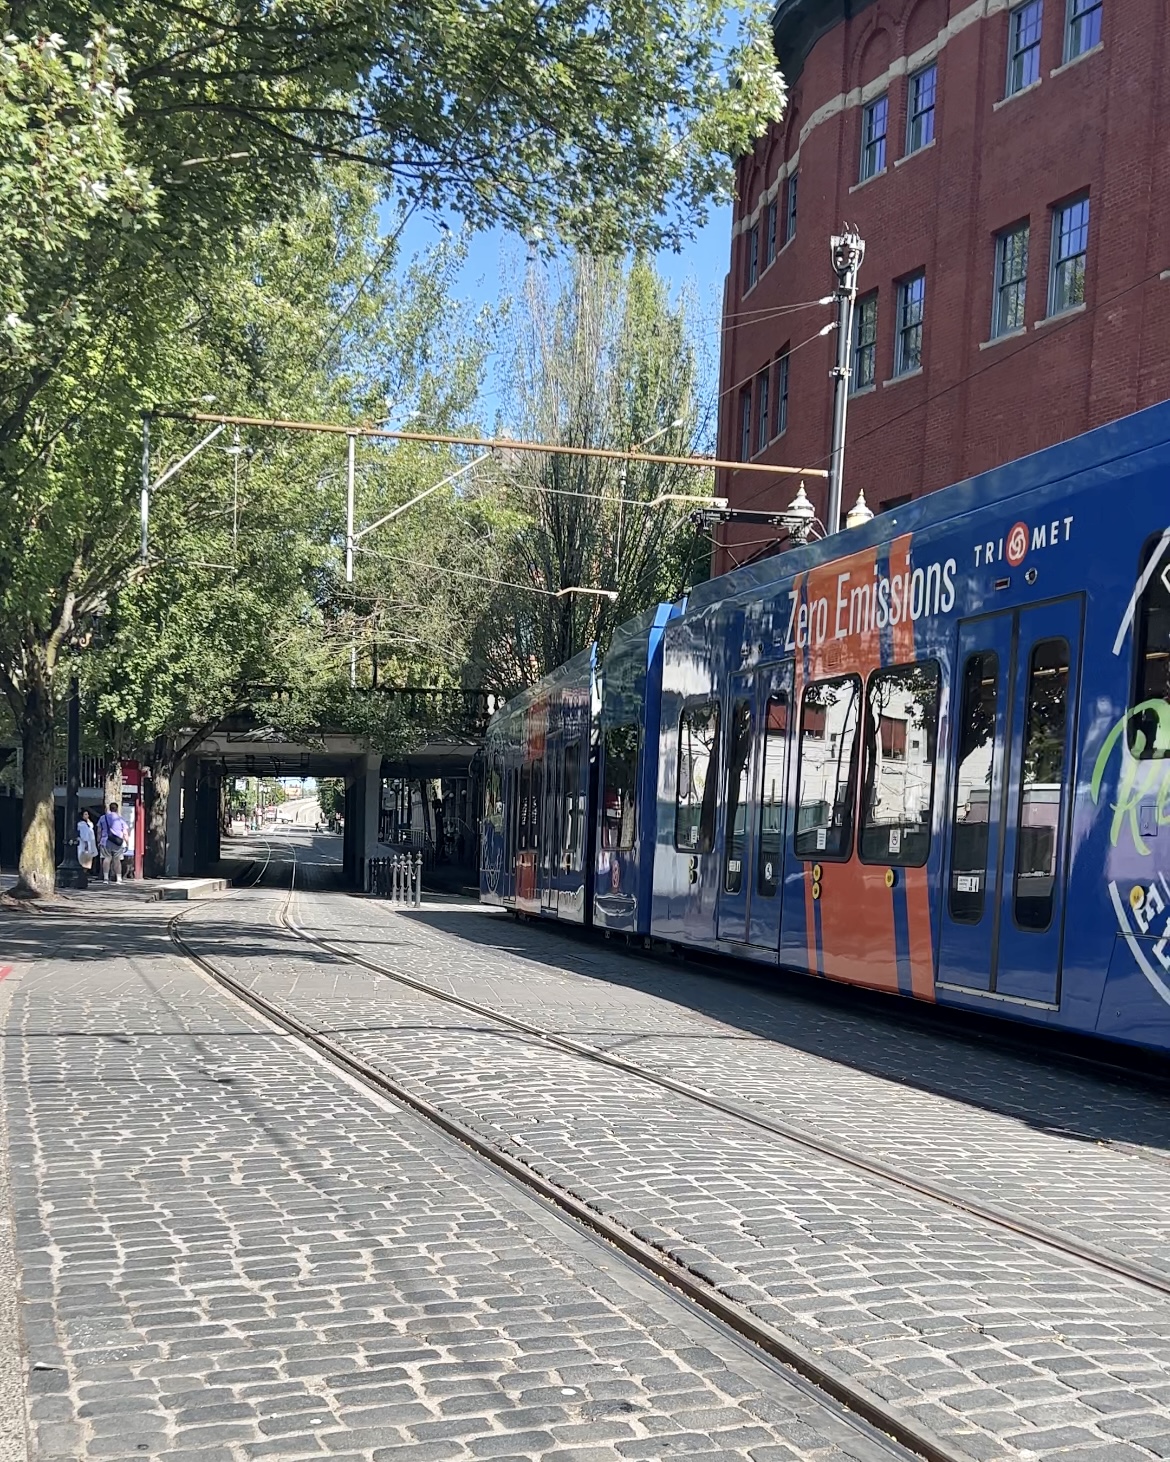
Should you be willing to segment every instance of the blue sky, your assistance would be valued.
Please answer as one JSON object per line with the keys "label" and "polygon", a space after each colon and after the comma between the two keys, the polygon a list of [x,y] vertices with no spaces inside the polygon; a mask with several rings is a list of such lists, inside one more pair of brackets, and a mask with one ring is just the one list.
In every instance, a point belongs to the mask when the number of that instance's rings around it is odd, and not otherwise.
{"label": "blue sky", "polygon": [[[723,286],[730,250],[731,206],[712,208],[707,224],[680,253],[662,252],[657,259],[658,267],[670,284],[673,295],[688,287],[695,298],[697,322],[706,337],[704,355],[709,391],[714,391],[718,365],[718,342]],[[473,307],[494,303],[507,293],[517,265],[524,263],[525,245],[514,236],[495,230],[471,237],[468,256],[454,290],[457,297]],[[437,222],[417,215],[408,221],[402,239],[403,259],[424,251],[440,237]],[[483,400],[489,416],[494,410],[496,402],[489,386]]]}

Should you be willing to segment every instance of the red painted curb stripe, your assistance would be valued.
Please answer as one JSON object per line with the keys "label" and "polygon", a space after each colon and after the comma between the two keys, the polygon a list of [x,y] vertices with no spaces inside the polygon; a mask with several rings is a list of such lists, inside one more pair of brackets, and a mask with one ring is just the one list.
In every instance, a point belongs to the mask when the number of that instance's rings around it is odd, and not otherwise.
{"label": "red painted curb stripe", "polygon": [[0,981],[8,977],[13,971],[13,966],[9,965],[0,967]]}

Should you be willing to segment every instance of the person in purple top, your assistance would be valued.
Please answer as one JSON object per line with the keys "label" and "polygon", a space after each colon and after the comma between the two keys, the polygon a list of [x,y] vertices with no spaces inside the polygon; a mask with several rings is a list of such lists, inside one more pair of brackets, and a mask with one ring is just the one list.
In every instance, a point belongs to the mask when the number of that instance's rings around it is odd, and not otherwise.
{"label": "person in purple top", "polygon": [[118,803],[111,803],[107,812],[103,813],[98,824],[98,840],[101,853],[103,880],[108,883],[120,882],[121,865],[128,837],[128,826],[120,814]]}

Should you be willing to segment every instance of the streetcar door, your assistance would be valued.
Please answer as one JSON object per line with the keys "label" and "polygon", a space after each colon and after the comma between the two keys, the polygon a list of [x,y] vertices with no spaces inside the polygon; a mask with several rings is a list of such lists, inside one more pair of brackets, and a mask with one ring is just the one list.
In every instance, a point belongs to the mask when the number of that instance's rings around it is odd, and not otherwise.
{"label": "streetcar door", "polygon": [[1074,784],[1075,712],[1077,707],[1081,643],[1082,601],[1077,598],[1019,611],[1007,782],[1003,816],[999,922],[993,990],[1001,996],[1059,1005],[1069,824]]}
{"label": "streetcar door", "polygon": [[542,909],[555,910],[558,904],[559,863],[562,762],[563,746],[559,735],[546,739],[546,767],[547,783],[544,790],[543,827],[540,843],[541,897]]}
{"label": "streetcar door", "polygon": [[969,620],[959,626],[947,856],[941,925],[939,984],[1049,1005],[1058,1003],[1063,921],[1063,901],[1073,769],[1074,719],[1079,675],[1082,606],[1079,598]]}
{"label": "streetcar door", "polygon": [[782,894],[782,855],[785,832],[788,753],[788,713],[792,675],[791,661],[733,677],[729,707],[725,768],[723,859],[718,899],[718,938],[778,951]]}

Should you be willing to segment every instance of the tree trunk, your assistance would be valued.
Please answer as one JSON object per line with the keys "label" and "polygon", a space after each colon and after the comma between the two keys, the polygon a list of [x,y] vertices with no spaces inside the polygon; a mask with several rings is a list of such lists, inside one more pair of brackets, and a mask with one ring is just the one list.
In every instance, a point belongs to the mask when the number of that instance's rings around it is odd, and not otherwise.
{"label": "tree trunk", "polygon": [[107,753],[105,767],[103,801],[103,812],[107,810],[111,804],[116,804],[121,808],[123,791],[122,784],[121,761],[118,752],[110,749]]}
{"label": "tree trunk", "polygon": [[54,707],[50,687],[42,682],[26,690],[20,728],[23,751],[23,783],[22,838],[18,869],[17,895],[38,897],[54,893],[56,856],[54,804]]}
{"label": "tree trunk", "polygon": [[160,738],[155,744],[149,777],[150,797],[146,813],[145,872],[147,877],[163,877],[166,873],[168,814],[173,769],[170,757],[171,748],[168,739]]}

